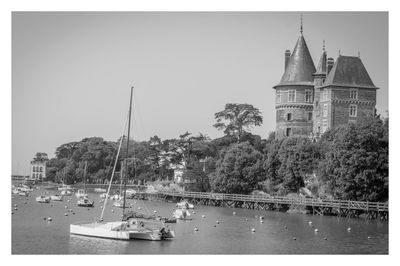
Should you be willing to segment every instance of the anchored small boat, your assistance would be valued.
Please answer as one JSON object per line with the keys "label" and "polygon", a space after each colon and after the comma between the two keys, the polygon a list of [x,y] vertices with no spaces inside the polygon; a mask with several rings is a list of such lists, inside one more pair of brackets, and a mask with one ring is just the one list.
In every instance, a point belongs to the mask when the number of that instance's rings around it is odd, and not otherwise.
{"label": "anchored small boat", "polygon": [[71,190],[62,190],[61,193],[61,195],[66,196],[72,196],[72,194],[73,194]]}
{"label": "anchored small boat", "polygon": [[187,217],[190,216],[190,212],[185,208],[179,208],[175,210],[173,214],[173,218],[179,219],[182,220],[191,220],[191,219]]}
{"label": "anchored small boat", "polygon": [[103,193],[107,191],[105,188],[96,188],[95,187],[94,192]]}
{"label": "anchored small boat", "polygon": [[176,206],[176,207],[180,208],[193,209],[194,209],[194,205],[185,200],[182,201],[177,203]]}
{"label": "anchored small boat", "polygon": [[49,203],[51,199],[51,198],[47,196],[42,195],[37,197],[36,196],[36,201],[40,203]]}
{"label": "anchored small boat", "polygon": [[55,194],[50,196],[51,201],[63,201],[63,196],[61,195]]}
{"label": "anchored small boat", "polygon": [[78,206],[81,207],[94,207],[94,201],[89,200],[87,197],[83,197],[79,199],[77,203]]}
{"label": "anchored small boat", "polygon": [[81,198],[87,197],[86,188],[85,190],[86,177],[87,161],[85,161],[84,173],[83,180],[83,189],[79,189],[75,194],[78,199]]}
{"label": "anchored small boat", "polygon": [[110,198],[110,196],[106,193],[102,193],[101,195],[100,193],[100,198],[105,199],[106,198]]}

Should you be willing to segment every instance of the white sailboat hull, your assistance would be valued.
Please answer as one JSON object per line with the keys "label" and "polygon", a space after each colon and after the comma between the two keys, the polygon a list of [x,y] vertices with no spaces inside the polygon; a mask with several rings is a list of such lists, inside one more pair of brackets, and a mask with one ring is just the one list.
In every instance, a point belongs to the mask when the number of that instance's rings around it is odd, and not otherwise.
{"label": "white sailboat hull", "polygon": [[122,240],[138,239],[145,240],[161,240],[161,237],[159,233],[154,231],[143,229],[119,230],[115,230],[116,227],[120,226],[122,222],[110,222],[106,223],[96,223],[78,224],[70,224],[70,233],[72,234],[85,236],[92,237],[104,238]]}

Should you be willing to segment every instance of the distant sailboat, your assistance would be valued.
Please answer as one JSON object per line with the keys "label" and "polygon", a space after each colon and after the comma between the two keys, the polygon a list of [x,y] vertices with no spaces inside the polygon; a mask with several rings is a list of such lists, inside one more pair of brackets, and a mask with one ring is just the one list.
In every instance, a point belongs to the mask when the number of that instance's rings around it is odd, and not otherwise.
{"label": "distant sailboat", "polygon": [[79,189],[75,195],[76,195],[78,199],[81,198],[87,197],[87,195],[85,187],[86,178],[87,164],[87,159],[85,162],[84,172],[83,181],[83,189]]}

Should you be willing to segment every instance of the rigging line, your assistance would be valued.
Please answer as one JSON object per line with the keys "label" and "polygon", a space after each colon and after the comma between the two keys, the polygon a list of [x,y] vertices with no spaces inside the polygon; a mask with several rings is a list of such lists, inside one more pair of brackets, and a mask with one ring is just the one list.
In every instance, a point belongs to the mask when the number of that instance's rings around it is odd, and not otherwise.
{"label": "rigging line", "polygon": [[103,219],[103,217],[109,194],[111,188],[112,182],[114,175],[117,163],[118,163],[118,158],[121,148],[123,140],[124,133],[127,125],[128,117],[130,116],[127,116],[127,117],[124,124],[122,135],[119,145],[117,154],[116,156],[114,165],[107,192],[103,206],[101,215],[100,220],[101,222]]}

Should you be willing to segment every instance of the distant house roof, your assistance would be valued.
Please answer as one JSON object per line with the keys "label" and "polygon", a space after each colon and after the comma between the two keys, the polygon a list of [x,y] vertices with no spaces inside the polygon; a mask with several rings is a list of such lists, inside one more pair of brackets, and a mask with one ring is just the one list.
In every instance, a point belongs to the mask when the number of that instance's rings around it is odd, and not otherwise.
{"label": "distant house roof", "polygon": [[332,86],[360,87],[365,88],[376,88],[371,79],[360,58],[352,56],[339,56],[324,82],[323,87]]}
{"label": "distant house roof", "polygon": [[301,34],[297,41],[286,68],[284,73],[279,84],[274,87],[285,85],[314,85],[314,79],[313,75],[316,71],[315,67],[303,35]]}

